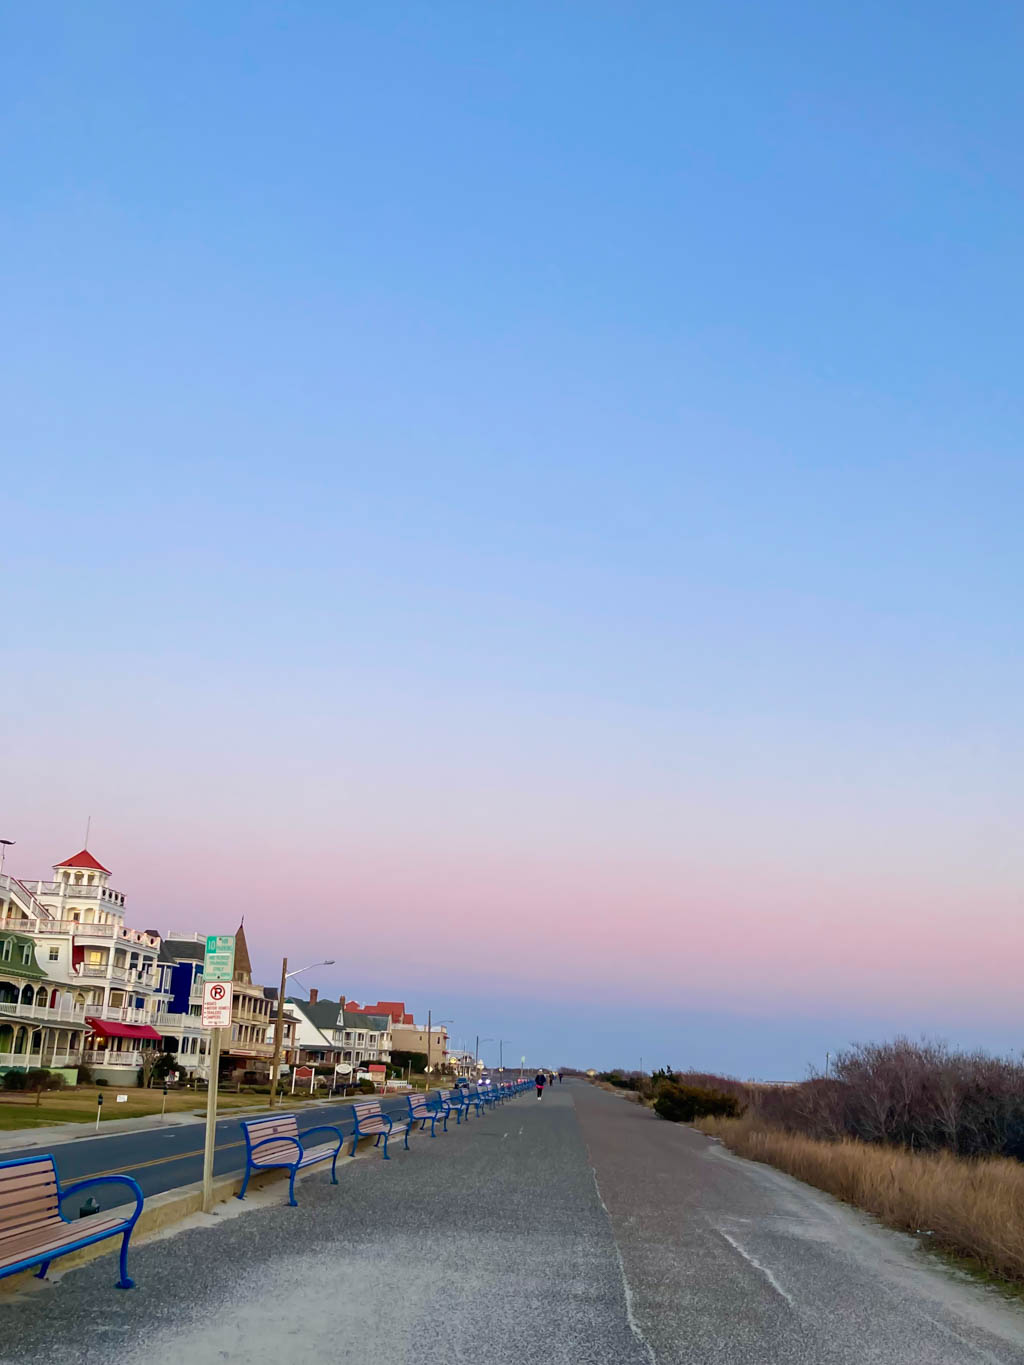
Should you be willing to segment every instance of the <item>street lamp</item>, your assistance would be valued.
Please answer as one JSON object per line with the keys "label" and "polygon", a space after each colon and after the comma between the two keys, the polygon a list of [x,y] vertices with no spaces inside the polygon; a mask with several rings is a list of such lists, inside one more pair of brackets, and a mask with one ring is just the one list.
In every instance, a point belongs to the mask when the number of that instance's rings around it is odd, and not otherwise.
{"label": "street lamp", "polygon": [[479,1035],[476,1036],[475,1059],[475,1070],[479,1072],[479,1055],[481,1042],[486,1043],[486,1042],[495,1041],[493,1038],[487,1037],[481,1039]]}
{"label": "street lamp", "polygon": [[282,970],[275,1027],[271,1087],[268,1107],[272,1109],[275,1105],[279,1076],[280,1058],[283,1035],[285,993],[287,980],[314,968],[327,965],[334,965],[335,960],[325,960],[288,973],[288,960],[286,956],[282,962]]}
{"label": "street lamp", "polygon": [[7,839],[0,839],[0,875],[2,875],[6,854],[7,847],[13,846],[16,841]]}

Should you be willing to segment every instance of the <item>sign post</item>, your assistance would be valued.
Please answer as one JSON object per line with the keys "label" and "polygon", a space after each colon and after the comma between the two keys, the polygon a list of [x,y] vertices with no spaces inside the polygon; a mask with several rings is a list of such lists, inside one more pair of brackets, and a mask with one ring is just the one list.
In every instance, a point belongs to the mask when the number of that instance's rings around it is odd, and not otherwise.
{"label": "sign post", "polygon": [[203,1172],[203,1212],[210,1212],[213,1201],[212,1190],[221,1033],[221,1029],[230,1026],[235,940],[233,935],[209,935],[206,942],[203,980],[202,1026],[209,1030],[208,1055],[209,1066]]}

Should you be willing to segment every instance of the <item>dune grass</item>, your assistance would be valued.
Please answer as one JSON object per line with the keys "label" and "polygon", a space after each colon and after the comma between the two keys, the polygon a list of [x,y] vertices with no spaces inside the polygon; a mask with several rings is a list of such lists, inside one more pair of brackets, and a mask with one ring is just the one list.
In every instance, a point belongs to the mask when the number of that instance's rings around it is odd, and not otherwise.
{"label": "dune grass", "polygon": [[893,1228],[928,1236],[929,1244],[970,1260],[991,1276],[1019,1284],[1024,1282],[1024,1164],[1004,1157],[963,1158],[947,1153],[920,1153],[848,1139],[833,1142],[792,1134],[748,1115],[739,1119],[698,1119],[694,1125],[746,1158],[767,1163],[872,1214]]}

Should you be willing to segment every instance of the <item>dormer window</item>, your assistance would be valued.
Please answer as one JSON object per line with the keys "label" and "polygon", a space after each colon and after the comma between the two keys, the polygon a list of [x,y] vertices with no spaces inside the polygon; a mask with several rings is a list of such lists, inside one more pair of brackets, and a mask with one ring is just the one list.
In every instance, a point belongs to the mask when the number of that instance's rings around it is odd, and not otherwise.
{"label": "dormer window", "polygon": [[9,940],[4,940],[0,954],[0,958],[4,961],[10,961],[11,955],[11,941]]}
{"label": "dormer window", "polygon": [[32,947],[29,943],[22,946],[22,960],[24,965],[28,965],[31,961],[32,957]]}

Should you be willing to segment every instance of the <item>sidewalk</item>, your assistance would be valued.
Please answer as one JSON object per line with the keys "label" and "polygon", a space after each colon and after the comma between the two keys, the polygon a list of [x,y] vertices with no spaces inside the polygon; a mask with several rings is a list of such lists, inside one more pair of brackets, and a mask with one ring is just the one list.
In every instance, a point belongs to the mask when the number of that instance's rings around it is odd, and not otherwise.
{"label": "sidewalk", "polygon": [[139,1287],[127,1294],[114,1289],[115,1262],[107,1257],[0,1305],[0,1363],[9,1365],[107,1365],[114,1358],[152,1365],[242,1365],[270,1365],[366,1361],[367,1352],[394,1365],[477,1361],[487,1365],[649,1365],[649,1359],[630,1329],[619,1261],[566,1087],[537,1102],[530,1094],[438,1136],[416,1132],[407,1152],[396,1142],[390,1162],[371,1157],[339,1168],[339,1186],[318,1173],[301,1182],[298,1209],[277,1205],[142,1245],[131,1255],[130,1270]]}

